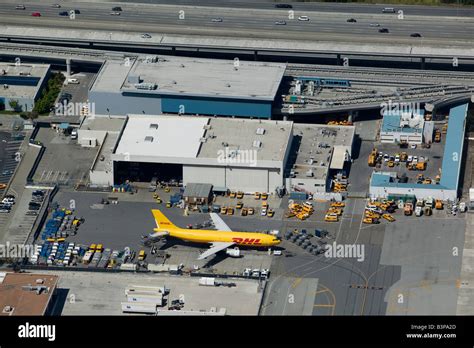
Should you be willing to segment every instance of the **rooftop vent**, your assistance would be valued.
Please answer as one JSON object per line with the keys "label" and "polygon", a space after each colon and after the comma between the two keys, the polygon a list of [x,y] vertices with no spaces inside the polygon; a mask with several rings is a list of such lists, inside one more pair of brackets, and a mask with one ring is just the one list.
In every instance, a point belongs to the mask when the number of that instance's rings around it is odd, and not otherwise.
{"label": "rooftop vent", "polygon": [[153,136],[146,136],[145,138],[145,142],[153,142],[154,139]]}
{"label": "rooftop vent", "polygon": [[312,169],[311,169],[307,171],[306,174],[307,177],[313,177],[314,173],[313,173]]}
{"label": "rooftop vent", "polygon": [[201,139],[200,137],[200,141],[201,143],[205,143],[207,140],[207,138],[206,137],[202,137]]}
{"label": "rooftop vent", "polygon": [[11,306],[5,306],[2,311],[2,313],[9,313],[13,312],[13,309],[15,309]]}
{"label": "rooftop vent", "polygon": [[180,64],[180,67],[183,68],[186,66],[184,64]]}
{"label": "rooftop vent", "polygon": [[157,87],[156,83],[138,83],[133,86],[137,89],[144,90],[155,90]]}
{"label": "rooftop vent", "polygon": [[151,124],[150,124],[149,128],[152,129],[158,129],[158,124],[154,123],[153,123]]}
{"label": "rooftop vent", "polygon": [[231,85],[232,84],[228,83],[227,82],[226,87],[231,87]]}
{"label": "rooftop vent", "polygon": [[257,128],[256,133],[258,135],[264,135],[265,133],[265,129],[263,128]]}
{"label": "rooftop vent", "polygon": [[209,130],[213,127],[209,124],[207,124],[203,126],[203,129],[208,130]]}
{"label": "rooftop vent", "polygon": [[258,140],[254,140],[256,141],[253,141],[253,147],[258,148],[260,148],[262,144],[262,142]]}

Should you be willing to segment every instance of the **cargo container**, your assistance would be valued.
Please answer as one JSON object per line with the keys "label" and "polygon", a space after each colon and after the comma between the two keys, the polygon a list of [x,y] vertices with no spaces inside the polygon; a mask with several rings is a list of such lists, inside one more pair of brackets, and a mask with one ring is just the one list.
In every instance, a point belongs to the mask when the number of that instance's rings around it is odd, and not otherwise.
{"label": "cargo container", "polygon": [[136,293],[141,293],[156,294],[160,293],[165,294],[170,290],[165,287],[167,286],[149,286],[133,285],[129,285],[125,291],[125,295]]}
{"label": "cargo container", "polygon": [[159,293],[160,294],[139,294],[127,295],[127,301],[133,303],[151,303],[155,305],[156,306],[162,306],[163,304],[163,294]]}
{"label": "cargo container", "polygon": [[137,269],[137,265],[132,263],[124,263],[120,265],[120,270],[132,271],[136,271]]}
{"label": "cargo container", "polygon": [[215,278],[207,277],[201,277],[199,280],[199,285],[202,286],[215,286]]}
{"label": "cargo container", "polygon": [[167,272],[169,271],[169,267],[170,266],[166,265],[148,264],[147,267],[148,270],[152,272]]}
{"label": "cargo container", "polygon": [[136,313],[155,314],[157,311],[157,307],[155,304],[151,303],[136,303],[122,302],[121,305],[122,307],[122,311],[128,313]]}
{"label": "cargo container", "polygon": [[303,192],[291,192],[289,196],[290,199],[297,200],[306,200],[307,198],[307,194]]}

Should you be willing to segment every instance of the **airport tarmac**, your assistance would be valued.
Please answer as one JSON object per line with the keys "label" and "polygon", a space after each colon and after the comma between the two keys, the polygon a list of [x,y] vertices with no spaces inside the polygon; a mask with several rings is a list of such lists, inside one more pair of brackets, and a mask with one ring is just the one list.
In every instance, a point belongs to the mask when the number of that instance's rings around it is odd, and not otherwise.
{"label": "airport tarmac", "polygon": [[199,277],[164,276],[130,273],[79,272],[65,271],[42,271],[42,273],[51,273],[59,276],[58,287],[58,298],[52,313],[64,315],[122,315],[121,302],[126,302],[125,289],[130,285],[153,286],[165,286],[170,289],[169,300],[183,298],[185,303],[182,311],[198,311],[202,310],[209,311],[212,307],[225,308],[228,315],[257,315],[262,295],[262,291],[258,281],[234,279],[231,281],[237,285],[233,287],[199,286]]}

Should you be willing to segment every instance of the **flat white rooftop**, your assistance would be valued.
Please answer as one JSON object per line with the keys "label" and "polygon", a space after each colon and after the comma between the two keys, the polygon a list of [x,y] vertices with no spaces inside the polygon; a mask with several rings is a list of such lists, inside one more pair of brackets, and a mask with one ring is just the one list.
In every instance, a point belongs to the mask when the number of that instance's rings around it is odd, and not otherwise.
{"label": "flat white rooftop", "polygon": [[38,92],[44,78],[45,78],[50,66],[46,64],[38,64],[22,63],[18,65],[11,63],[0,63],[0,96],[8,98],[34,98]]}
{"label": "flat white rooftop", "polygon": [[196,158],[200,145],[200,139],[203,135],[205,130],[204,127],[210,119],[201,117],[171,116],[154,116],[130,115],[117,147],[115,154],[120,154],[126,156],[136,156],[186,158]]}
{"label": "flat white rooftop", "polygon": [[[113,61],[107,61],[101,70],[92,89],[98,91],[115,91],[171,95],[188,96],[269,100],[274,99],[286,68],[286,64],[242,61],[205,59],[184,57],[170,57],[152,56],[158,57],[158,61],[148,60],[143,56],[138,59],[129,62]],[[137,77],[140,84],[154,84],[157,88],[150,90],[136,89]]]}

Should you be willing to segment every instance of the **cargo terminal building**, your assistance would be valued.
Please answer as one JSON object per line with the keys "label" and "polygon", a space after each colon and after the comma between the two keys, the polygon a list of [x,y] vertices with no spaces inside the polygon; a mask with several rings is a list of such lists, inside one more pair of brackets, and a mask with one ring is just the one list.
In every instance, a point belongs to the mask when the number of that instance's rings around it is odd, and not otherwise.
{"label": "cargo terminal building", "polygon": [[151,56],[131,60],[121,61],[109,60],[104,63],[89,91],[89,102],[95,103],[95,110],[97,115],[123,115],[142,114],[150,115],[171,114],[190,115],[271,118],[274,101],[286,68],[287,64],[189,58],[185,57],[165,57]]}
{"label": "cargo terminal building", "polygon": [[[90,118],[78,132],[84,146],[90,146],[90,139],[100,134],[101,141],[92,141],[99,149],[89,174],[90,185],[97,186],[119,185],[127,181],[149,183],[154,176],[161,181],[182,180],[185,186],[190,183],[197,184],[212,184],[215,191],[240,190],[247,192],[272,192],[284,186],[289,190],[304,180],[304,189],[313,192],[326,192],[329,182],[328,171],[333,168],[342,169],[345,161],[349,161],[355,127],[347,127],[294,124],[290,121],[278,121],[240,118],[236,119],[188,116],[142,115],[130,115],[124,118],[96,116],[93,122]],[[295,141],[306,150],[313,161],[309,164],[304,162],[308,168],[302,172],[304,176],[309,169],[313,172],[311,176],[289,178],[290,170],[295,171],[291,163],[302,164],[306,158],[297,157],[294,163]],[[104,129],[105,123],[111,123],[112,130],[103,134],[98,129]]]}

